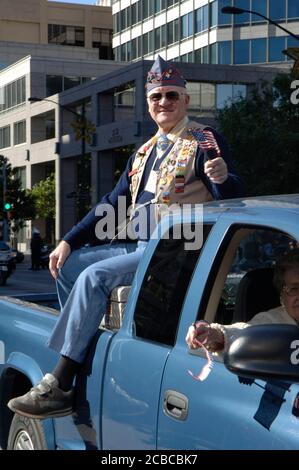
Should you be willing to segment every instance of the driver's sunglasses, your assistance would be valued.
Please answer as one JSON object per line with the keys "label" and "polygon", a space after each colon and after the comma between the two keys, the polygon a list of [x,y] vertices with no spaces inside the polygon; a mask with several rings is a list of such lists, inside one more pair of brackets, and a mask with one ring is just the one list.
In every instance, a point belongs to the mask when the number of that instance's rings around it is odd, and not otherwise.
{"label": "driver's sunglasses", "polygon": [[181,94],[183,95],[184,93],[179,93],[175,91],[167,91],[169,92],[161,93],[155,93],[151,94],[148,98],[150,102],[156,103],[158,102],[163,98],[161,97],[165,97],[168,101],[175,102],[179,100]]}

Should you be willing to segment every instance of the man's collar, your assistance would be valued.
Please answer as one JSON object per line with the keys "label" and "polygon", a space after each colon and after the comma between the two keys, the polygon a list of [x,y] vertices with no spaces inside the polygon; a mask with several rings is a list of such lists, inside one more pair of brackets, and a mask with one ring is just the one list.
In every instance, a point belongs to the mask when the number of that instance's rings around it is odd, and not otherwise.
{"label": "man's collar", "polygon": [[[177,123],[175,127],[171,129],[171,131],[167,134],[167,138],[172,142],[175,143],[179,136],[187,125],[189,121],[189,120],[188,116],[185,116],[182,120]],[[157,133],[157,137],[159,134],[160,133]]]}

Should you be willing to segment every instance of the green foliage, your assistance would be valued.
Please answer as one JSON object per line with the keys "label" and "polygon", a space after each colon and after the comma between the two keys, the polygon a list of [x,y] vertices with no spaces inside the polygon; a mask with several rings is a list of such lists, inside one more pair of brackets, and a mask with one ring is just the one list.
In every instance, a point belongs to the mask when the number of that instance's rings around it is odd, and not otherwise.
{"label": "green foliage", "polygon": [[36,212],[36,218],[55,218],[55,177],[54,172],[46,178],[47,179],[42,180],[33,186],[31,193],[34,201]]}
{"label": "green foliage", "polygon": [[[35,217],[35,209],[33,200],[30,194],[26,189],[22,189],[22,184],[20,179],[17,175],[17,168],[12,168],[10,163],[8,163],[8,159],[2,155],[0,155],[0,202],[2,210],[1,219],[5,212],[7,212],[9,222],[13,222],[11,229],[16,232],[26,225],[26,221]],[[6,189],[5,202],[3,196],[3,163],[6,167]],[[4,211],[4,202],[11,203],[11,208],[9,211]]]}
{"label": "green foliage", "polygon": [[299,182],[298,178],[299,170],[299,106],[291,103],[290,96],[292,92],[291,83],[295,78],[292,74],[280,74],[275,77],[272,86],[262,81],[259,87],[254,88],[249,98],[245,99],[241,98],[237,101],[228,105],[218,113],[218,119],[220,126],[220,131],[227,139],[231,147],[234,161],[247,186],[247,194],[252,196],[256,195],[294,193],[299,191]]}

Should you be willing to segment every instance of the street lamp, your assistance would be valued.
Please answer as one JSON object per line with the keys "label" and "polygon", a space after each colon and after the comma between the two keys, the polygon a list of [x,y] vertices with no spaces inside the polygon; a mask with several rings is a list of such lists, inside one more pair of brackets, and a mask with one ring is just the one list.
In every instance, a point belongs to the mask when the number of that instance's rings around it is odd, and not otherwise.
{"label": "street lamp", "polygon": [[[87,178],[85,172],[86,141],[90,139],[88,132],[94,132],[95,130],[94,126],[86,119],[85,107],[85,103],[83,100],[81,107],[81,113],[76,112],[71,108],[55,101],[49,98],[29,97],[28,100],[30,103],[46,101],[52,103],[69,112],[75,115],[77,119],[77,122],[71,125],[74,129],[76,133],[76,140],[81,140],[81,156],[82,170],[81,174],[83,182],[83,186],[82,190],[78,192],[78,199],[77,201],[78,205],[79,217],[80,219],[85,211],[87,187]],[[60,195],[60,168],[59,161],[57,171],[57,180],[58,182],[56,192],[56,205],[57,213],[61,210],[59,201]],[[60,237],[60,217],[56,217],[57,226],[56,235],[58,241]]]}

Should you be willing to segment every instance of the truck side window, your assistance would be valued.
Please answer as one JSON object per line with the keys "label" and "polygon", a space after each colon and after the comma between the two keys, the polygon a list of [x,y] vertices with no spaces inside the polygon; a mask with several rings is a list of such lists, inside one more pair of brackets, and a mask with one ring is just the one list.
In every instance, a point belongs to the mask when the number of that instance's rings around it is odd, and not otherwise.
{"label": "truck side window", "polygon": [[[144,277],[137,302],[134,316],[136,336],[139,337],[172,346],[175,342],[176,334],[182,307],[192,276],[195,266],[199,257],[202,246],[194,250],[185,250],[185,244],[186,240],[184,238],[178,239],[171,238],[171,234],[169,239],[161,239],[153,256]],[[204,225],[203,230],[203,244],[204,244],[211,229],[211,225]]]}
{"label": "truck side window", "polygon": [[[279,297],[273,285],[273,275],[275,262],[285,253],[292,249],[297,242],[287,234],[274,230],[263,228],[245,228],[243,227],[239,230],[235,231],[228,246],[226,256],[230,251],[232,261],[229,266],[225,267],[225,262],[223,257],[218,274],[226,270],[226,274],[220,300],[218,306],[216,315],[212,321],[224,324],[230,324],[239,321],[249,321],[252,316],[260,311],[268,310],[275,307],[279,301]],[[210,298],[215,295],[215,290],[213,286]],[[236,239],[238,239],[238,243],[234,243]],[[218,282],[216,278],[214,285]],[[262,288],[262,292],[258,291]]]}

